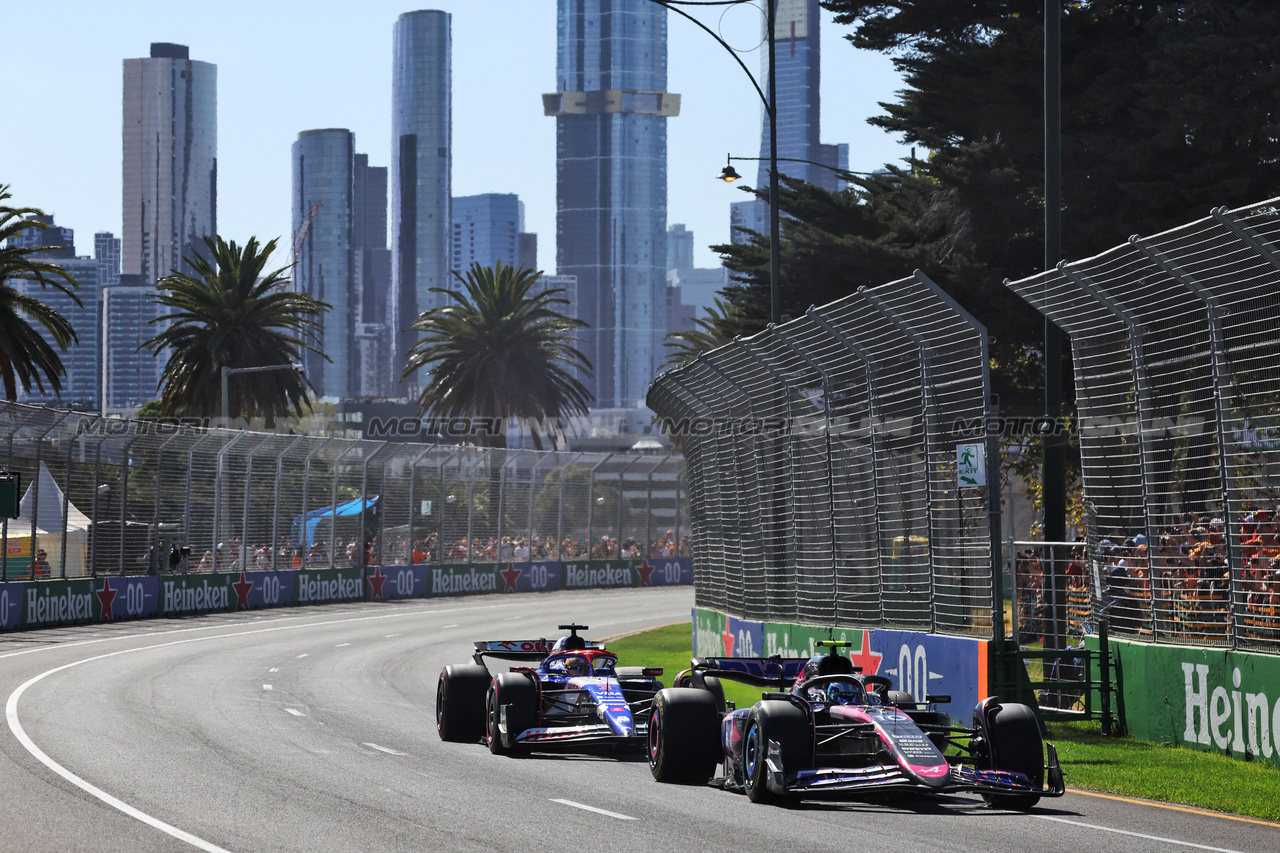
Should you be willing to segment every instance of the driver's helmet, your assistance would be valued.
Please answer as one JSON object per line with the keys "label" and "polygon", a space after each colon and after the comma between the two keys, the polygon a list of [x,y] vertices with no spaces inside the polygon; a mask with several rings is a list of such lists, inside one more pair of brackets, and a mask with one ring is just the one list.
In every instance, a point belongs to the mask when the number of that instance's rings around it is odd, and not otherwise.
{"label": "driver's helmet", "polygon": [[593,673],[590,664],[585,658],[578,656],[574,656],[565,659],[565,672],[570,677],[584,677],[589,676]]}
{"label": "driver's helmet", "polygon": [[853,684],[845,682],[833,682],[826,685],[827,700],[832,704],[847,705],[860,703],[861,691]]}

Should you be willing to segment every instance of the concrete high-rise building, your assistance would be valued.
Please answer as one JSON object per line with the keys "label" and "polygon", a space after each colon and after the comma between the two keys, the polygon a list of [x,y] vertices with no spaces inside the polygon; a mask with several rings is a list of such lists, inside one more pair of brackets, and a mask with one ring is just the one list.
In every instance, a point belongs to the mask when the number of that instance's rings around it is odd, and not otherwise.
{"label": "concrete high-rise building", "polygon": [[[60,394],[54,394],[47,383],[43,393],[33,386],[30,393],[19,392],[19,402],[97,412],[99,397],[99,371],[100,355],[98,321],[99,303],[98,262],[92,257],[61,257],[51,260],[76,279],[79,305],[67,294],[53,287],[44,287],[33,281],[12,281],[16,289],[38,299],[69,321],[77,336],[64,351],[58,350],[65,371]],[[36,325],[37,331],[43,331],[43,327]]]}
{"label": "concrete high-rise building", "polygon": [[[820,143],[820,30],[821,12],[819,0],[777,0],[775,27],[777,135],[778,174],[802,180],[831,191],[843,189],[844,184],[832,169],[795,160],[809,161],[840,169],[848,168],[848,148],[846,144],[828,145]],[[738,228],[747,228],[768,236],[768,204],[759,198],[731,204],[731,240],[736,243],[747,242]],[[769,186],[769,117],[762,109],[761,144],[756,186],[762,188]],[[761,49],[761,81],[768,79],[768,51]],[[767,22],[762,15],[762,38],[767,38]]]}
{"label": "concrete high-rise building", "polygon": [[207,252],[202,238],[216,235],[217,133],[217,67],[211,63],[191,60],[187,46],[153,42],[149,58],[123,60],[123,197],[122,273],[139,276],[141,283],[153,285],[172,270],[191,272],[182,258]]}
{"label": "concrete high-rise building", "polygon": [[579,316],[591,325],[582,332],[583,350],[595,367],[594,381],[589,384],[599,408],[642,406],[649,384],[662,360],[662,340],[666,323],[666,120],[679,114],[680,96],[667,93],[667,11],[648,0],[558,0],[556,92],[543,96],[544,113],[557,119],[557,273],[577,276]]}
{"label": "concrete high-rise building", "polygon": [[[423,311],[441,304],[441,296],[430,292],[430,288],[450,286],[451,122],[451,16],[445,12],[429,10],[405,13],[396,20],[393,33],[391,205],[392,275],[391,320],[391,364],[400,365],[417,336],[407,328]],[[404,390],[411,393],[421,388],[426,378],[421,374],[406,380]],[[394,380],[399,380],[399,370],[394,370]]]}
{"label": "concrete high-rise building", "polygon": [[121,241],[110,232],[95,232],[95,240],[94,257],[98,261],[99,267],[98,281],[100,287],[114,286],[119,283],[121,271]]}
{"label": "concrete high-rise building", "polygon": [[9,240],[9,246],[25,248],[39,248],[42,250],[35,256],[43,260],[75,258],[74,239],[74,229],[56,225],[53,215],[27,216],[28,220],[43,222],[44,228],[32,227],[26,228]]}
{"label": "concrete high-rise building", "polygon": [[523,230],[523,206],[516,194],[484,194],[452,198],[452,232],[451,269],[464,274],[474,262],[490,268],[499,260],[506,266],[517,266],[520,262],[520,235]]}
{"label": "concrete high-rise building", "polygon": [[668,227],[667,242],[667,270],[689,269],[694,267],[694,239],[693,232],[688,230],[684,224],[673,224]]}
{"label": "concrete high-rise building", "polygon": [[520,266],[536,270],[538,266],[538,238],[536,233],[523,232],[518,235],[518,254],[517,261]]}
{"label": "concrete high-rise building", "polygon": [[292,146],[292,196],[293,234],[306,228],[293,271],[294,288],[331,306],[322,316],[319,348],[329,359],[308,350],[302,351],[306,375],[320,397],[339,399],[350,394],[350,384],[355,295],[353,217],[354,203],[354,134],[344,128],[302,131]]}

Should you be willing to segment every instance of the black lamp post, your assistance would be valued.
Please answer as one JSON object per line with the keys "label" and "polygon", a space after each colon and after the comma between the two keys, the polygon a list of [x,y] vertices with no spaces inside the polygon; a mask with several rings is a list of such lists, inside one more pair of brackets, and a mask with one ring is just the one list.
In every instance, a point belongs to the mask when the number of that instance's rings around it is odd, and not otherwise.
{"label": "black lamp post", "polygon": [[706,32],[731,54],[749,78],[761,99],[769,122],[770,174],[769,200],[770,230],[770,319],[772,323],[780,322],[779,284],[780,280],[779,237],[780,232],[778,202],[776,95],[776,8],[778,0],[764,0],[768,54],[767,94],[736,52],[718,34],[677,6],[730,6],[748,4],[755,5],[757,0],[649,0],[684,17]]}

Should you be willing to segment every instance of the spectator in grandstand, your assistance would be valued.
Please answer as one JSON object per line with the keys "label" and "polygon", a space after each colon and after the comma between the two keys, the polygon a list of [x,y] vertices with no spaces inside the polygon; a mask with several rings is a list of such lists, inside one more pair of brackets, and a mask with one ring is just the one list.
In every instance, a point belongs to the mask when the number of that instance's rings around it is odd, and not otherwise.
{"label": "spectator in grandstand", "polygon": [[213,572],[214,558],[212,551],[206,550],[197,565],[194,571],[201,572]]}
{"label": "spectator in grandstand", "polygon": [[45,549],[38,549],[32,564],[32,575],[33,579],[37,579],[48,578],[51,573],[51,568]]}
{"label": "spectator in grandstand", "polygon": [[516,562],[529,562],[531,553],[528,541],[522,535],[515,540],[513,551],[513,560]]}

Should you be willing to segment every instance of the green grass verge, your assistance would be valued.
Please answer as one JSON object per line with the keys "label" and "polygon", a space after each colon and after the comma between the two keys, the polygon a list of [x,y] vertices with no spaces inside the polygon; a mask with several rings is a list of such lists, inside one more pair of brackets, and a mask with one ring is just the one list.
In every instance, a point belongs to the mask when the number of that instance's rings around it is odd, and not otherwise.
{"label": "green grass verge", "polygon": [[[1248,763],[1210,752],[1203,752],[1172,745],[1143,743],[1128,737],[1103,737],[1097,723],[1050,723],[1048,739],[1056,745],[1068,787],[1179,804],[1280,822],[1280,769],[1259,763]],[[609,641],[608,647],[618,655],[621,666],[663,666],[665,683],[689,666],[692,648],[691,625],[685,622]],[[744,708],[759,699],[760,690],[725,682],[726,698]]]}

